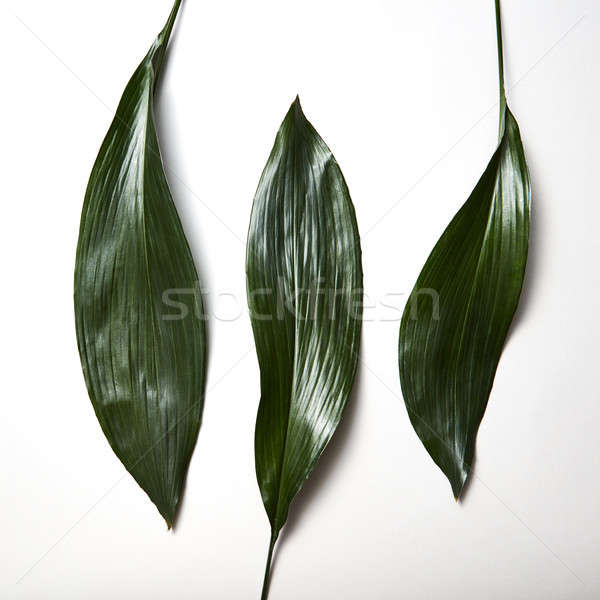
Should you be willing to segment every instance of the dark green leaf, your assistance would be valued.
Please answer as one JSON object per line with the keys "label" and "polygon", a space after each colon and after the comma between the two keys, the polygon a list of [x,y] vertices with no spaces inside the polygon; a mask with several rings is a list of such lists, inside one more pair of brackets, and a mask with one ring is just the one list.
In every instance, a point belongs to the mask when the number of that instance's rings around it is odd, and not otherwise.
{"label": "dark green leaf", "polygon": [[407,303],[401,323],[399,342],[399,368],[403,395],[412,424],[428,452],[449,479],[456,499],[460,496],[473,459],[476,434],[485,410],[506,336],[517,306],[523,282],[528,248],[531,191],[529,175],[517,122],[506,106],[503,77],[500,24],[498,11],[498,29],[501,101],[499,145],[472,194],[443,233],[426,262]]}
{"label": "dark green leaf", "polygon": [[257,478],[272,532],[263,597],[266,597],[271,554],[277,537],[287,518],[290,503],[310,474],[340,421],[352,387],[357,364],[362,314],[362,275],[360,245],[354,210],[344,178],[331,152],[305,117],[296,98],[281,126],[256,192],[249,231],[246,266],[248,298],[261,376],[261,397],[255,430],[255,454]]}
{"label": "dark green leaf", "polygon": [[162,163],[153,115],[154,91],[173,24],[180,4],[177,0],[166,25],[128,83],[92,170],[83,206],[75,270],[75,309],[78,344],[85,380],[94,409],[104,432],[115,453],[155,504],[169,526],[173,521],[200,424],[204,389],[206,341],[203,321],[197,317],[196,272],[191,254],[169,190]]}

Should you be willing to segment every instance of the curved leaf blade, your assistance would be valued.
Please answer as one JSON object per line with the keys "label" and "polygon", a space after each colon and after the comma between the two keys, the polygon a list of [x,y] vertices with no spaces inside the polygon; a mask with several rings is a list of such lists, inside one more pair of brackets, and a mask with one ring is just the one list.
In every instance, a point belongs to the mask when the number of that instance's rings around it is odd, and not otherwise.
{"label": "curved leaf blade", "polygon": [[[167,22],[127,85],[92,170],[83,205],[76,259],[74,296],[77,337],[82,366],[90,399],[104,433],[117,456],[154,503],[170,527],[174,519],[187,469],[199,430],[204,393],[206,342],[203,320],[194,317],[199,299],[193,293],[198,279],[190,250],[174,205],[163,168],[153,113],[155,87],[171,32],[180,4],[177,0]],[[163,293],[179,301],[180,315],[169,315],[163,300]]]}
{"label": "curved leaf blade", "polygon": [[404,399],[413,427],[432,458],[449,479],[456,499],[460,497],[473,460],[476,435],[486,407],[505,340],[517,306],[523,283],[528,252],[531,194],[530,179],[517,122],[507,106],[505,94],[501,24],[499,0],[495,0],[500,95],[499,144],[484,173],[469,198],[449,225],[427,259],[404,310],[399,334],[399,371]]}
{"label": "curved leaf blade", "polygon": [[344,178],[331,152],[304,115],[296,98],[282,124],[259,184],[254,201],[249,231],[246,268],[248,300],[261,376],[261,396],[255,431],[255,457],[257,478],[272,532],[263,596],[266,597],[271,556],[276,539],[287,518],[290,503],[312,471],[340,421],[351,391],[357,365],[362,313],[362,271],[359,235],[354,210]]}
{"label": "curved leaf blade", "polygon": [[505,131],[499,146],[474,190],[441,237],[426,262],[408,301],[401,321],[399,345],[399,368],[403,394],[412,425],[429,453],[448,478],[456,498],[460,496],[473,459],[476,434],[484,413],[505,339],[518,303],[524,277],[528,245],[530,201],[530,181],[517,123],[507,108]]}

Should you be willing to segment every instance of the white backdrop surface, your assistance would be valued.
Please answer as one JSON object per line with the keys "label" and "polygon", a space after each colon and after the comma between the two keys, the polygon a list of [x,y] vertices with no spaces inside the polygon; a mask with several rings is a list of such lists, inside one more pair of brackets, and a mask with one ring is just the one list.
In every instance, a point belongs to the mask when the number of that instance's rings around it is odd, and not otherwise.
{"label": "white backdrop surface", "polygon": [[600,281],[600,203],[598,189],[600,5],[592,0],[502,0],[508,101],[519,123],[534,186],[531,250],[523,298],[502,359],[478,438],[476,463],[463,501],[455,504],[447,481],[428,456],[411,427],[400,393],[396,352],[399,317],[409,291],[434,242],[473,187],[494,149],[497,127],[497,79],[493,1],[227,0],[183,3],[157,105],[158,128],[172,191],[205,286],[210,290],[210,359],[203,425],[191,464],[183,506],[175,532],[169,534],[156,510],[109,449],[88,400],[76,348],[72,301],[73,268],[81,206],[89,172],[126,82],[168,16],[169,0],[41,1],[2,2],[2,212],[0,235],[3,287],[0,511],[3,521],[0,551],[0,597],[8,599],[258,599],[269,534],[254,474],[253,431],[259,396],[259,374],[245,301],[244,252],[252,198],[280,122],[298,92],[307,115],[333,151],[350,186],[361,234],[367,299],[359,371],[352,400],[338,433],[294,506],[274,564],[271,600],[327,599],[593,600],[599,597],[600,459],[598,370]]}

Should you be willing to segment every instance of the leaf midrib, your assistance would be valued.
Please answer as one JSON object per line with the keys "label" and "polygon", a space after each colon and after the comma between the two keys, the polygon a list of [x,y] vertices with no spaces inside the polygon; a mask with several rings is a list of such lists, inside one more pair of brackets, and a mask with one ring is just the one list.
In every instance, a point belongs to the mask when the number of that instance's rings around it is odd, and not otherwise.
{"label": "leaf midrib", "polygon": [[[146,64],[146,73],[144,77],[144,87],[143,94],[147,95],[146,100],[145,116],[144,120],[141,168],[141,209],[140,213],[141,217],[141,231],[143,243],[144,255],[145,280],[147,288],[148,297],[151,297],[152,291],[150,266],[149,262],[148,239],[149,235],[146,220],[146,178],[149,122],[152,117],[154,95],[152,82],[153,76],[153,71],[151,61]],[[154,311],[152,312],[150,320],[151,325],[152,349],[152,357],[154,365],[157,400],[160,402],[161,393],[160,388],[159,368],[156,351],[157,343],[157,336]],[[155,467],[157,467],[155,452],[150,452]],[[147,403],[145,400],[144,407],[147,413]],[[168,454],[168,444],[165,444],[166,451]],[[168,419],[168,415],[165,411],[165,418]],[[147,434],[151,435],[149,429]]]}
{"label": "leaf midrib", "polygon": [[298,304],[296,295],[298,287],[298,277],[295,240],[296,240],[296,220],[295,216],[296,192],[297,160],[297,139],[294,131],[292,171],[292,178],[291,176],[293,201],[292,210],[292,238],[294,241],[294,250],[292,254],[294,278],[294,348],[292,370],[292,383],[287,411],[286,423],[286,429],[284,435],[281,455],[279,469],[277,489],[277,500],[275,505],[274,520],[272,527],[272,535],[277,536],[284,523],[279,524],[279,514],[281,499],[283,468],[287,452],[287,448],[290,426],[290,417],[294,394],[297,368],[298,354],[298,329],[297,325],[298,319]]}
{"label": "leaf midrib", "polygon": [[[488,209],[485,231],[482,237],[476,266],[473,277],[474,282],[478,279],[481,268],[483,252],[487,242],[491,219],[493,214],[494,199],[497,194],[499,183],[499,168],[501,163],[499,160],[496,170],[493,189],[492,200]],[[462,354],[463,344],[467,327],[467,316],[469,313],[475,297],[475,286],[472,285],[469,293],[469,297],[464,315],[462,321],[461,336],[459,342],[458,351],[456,355],[458,359]],[[504,132],[498,145],[494,153],[501,152],[500,148],[505,142],[506,131]],[[470,441],[467,436],[465,448],[464,448],[461,461],[461,469],[464,463],[464,460],[468,445]],[[454,418],[455,427],[460,419]],[[456,448],[457,431],[454,436]],[[456,391],[456,380],[455,383],[455,397],[457,396]],[[454,405],[456,417],[456,401]],[[468,465],[469,469],[471,465]]]}

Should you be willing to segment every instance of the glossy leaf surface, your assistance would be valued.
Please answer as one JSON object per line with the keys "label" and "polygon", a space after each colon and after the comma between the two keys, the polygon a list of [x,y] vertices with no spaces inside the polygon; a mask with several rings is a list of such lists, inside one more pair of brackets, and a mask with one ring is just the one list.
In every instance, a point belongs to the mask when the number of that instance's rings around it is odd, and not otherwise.
{"label": "glossy leaf surface", "polygon": [[169,190],[162,163],[153,114],[155,85],[179,5],[177,0],[166,25],[128,83],[92,170],[83,206],[75,270],[75,309],[77,336],[82,366],[90,398],[105,435],[118,457],[148,495],[170,526],[173,521],[199,428],[203,403],[206,343],[203,320],[199,319],[194,291],[198,279],[191,254]]}
{"label": "glossy leaf surface", "polygon": [[257,190],[250,223],[246,265],[248,298],[261,376],[261,396],[255,431],[256,473],[264,505],[271,525],[272,535],[263,596],[265,598],[270,560],[275,541],[287,518],[290,503],[308,477],[339,423],[350,394],[357,365],[362,315],[362,276],[360,243],[354,210],[344,178],[331,152],[304,115],[297,98],[283,121]]}
{"label": "glossy leaf surface", "polygon": [[449,479],[456,499],[460,496],[473,459],[476,435],[485,410],[506,336],[517,306],[524,278],[528,247],[531,193],[529,176],[517,122],[506,106],[502,67],[501,34],[498,30],[501,91],[500,138],[498,147],[471,195],[444,232],[426,262],[407,303],[401,323],[399,341],[399,370],[404,399],[413,426],[428,452]]}

